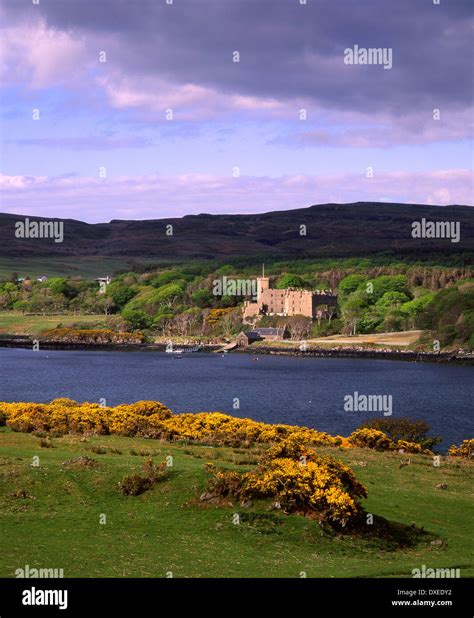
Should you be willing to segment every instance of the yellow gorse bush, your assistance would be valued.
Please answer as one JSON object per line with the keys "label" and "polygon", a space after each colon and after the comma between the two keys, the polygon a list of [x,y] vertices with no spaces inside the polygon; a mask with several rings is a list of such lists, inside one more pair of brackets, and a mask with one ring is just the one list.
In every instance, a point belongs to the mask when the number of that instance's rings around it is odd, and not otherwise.
{"label": "yellow gorse bush", "polygon": [[126,343],[135,344],[144,342],[144,335],[141,333],[116,332],[106,329],[77,329],[63,327],[65,328],[58,328],[45,330],[41,332],[41,337],[53,341],[62,341],[70,343]]}
{"label": "yellow gorse bush", "polygon": [[303,443],[295,436],[290,436],[267,449],[256,468],[248,473],[242,474],[232,470],[224,470],[211,465],[206,466],[213,475],[209,481],[207,489],[211,497],[235,498],[245,500],[252,498],[271,498],[287,513],[298,513],[308,515],[335,526],[344,526],[349,522],[354,522],[363,511],[358,499],[367,496],[366,488],[358,482],[350,468],[341,462],[331,457],[321,457]]}
{"label": "yellow gorse bush", "polygon": [[453,445],[449,448],[448,453],[449,455],[459,457],[472,458],[474,455],[474,439],[467,439],[462,442],[460,446]]}
{"label": "yellow gorse bush", "polygon": [[404,440],[398,440],[395,444],[395,449],[402,450],[407,453],[412,453],[414,454],[419,453],[423,453],[428,450],[424,448],[420,444]]}
{"label": "yellow gorse bush", "polygon": [[350,443],[354,446],[365,448],[370,448],[376,450],[390,450],[394,448],[395,444],[385,433],[377,429],[365,428],[361,428],[353,432],[348,438]]}
{"label": "yellow gorse bush", "polygon": [[8,426],[14,430],[27,432],[38,431],[61,433],[79,433],[114,434],[185,441],[230,446],[248,446],[254,443],[271,444],[284,444],[286,450],[279,456],[286,457],[296,445],[319,446],[361,447],[379,450],[393,450],[402,448],[407,452],[423,452],[419,445],[404,441],[394,442],[381,431],[373,429],[358,429],[347,438],[331,435],[308,428],[282,424],[274,425],[243,418],[239,418],[218,412],[186,413],[174,415],[163,403],[152,401],[142,401],[110,407],[104,407],[96,403],[80,403],[68,398],[58,398],[48,404],[28,403],[0,403],[0,413],[6,417]]}
{"label": "yellow gorse bush", "polygon": [[368,448],[380,451],[395,450],[402,450],[407,453],[417,454],[418,453],[430,453],[429,449],[424,449],[420,444],[404,440],[400,440],[394,441],[383,432],[379,430],[371,428],[360,428],[352,433],[347,440],[350,445],[363,448]]}

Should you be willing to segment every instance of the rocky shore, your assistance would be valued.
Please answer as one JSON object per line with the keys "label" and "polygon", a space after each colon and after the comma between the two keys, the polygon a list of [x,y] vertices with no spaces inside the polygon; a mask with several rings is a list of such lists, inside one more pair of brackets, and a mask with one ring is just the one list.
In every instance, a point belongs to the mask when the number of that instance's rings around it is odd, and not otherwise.
{"label": "rocky shore", "polygon": [[[402,360],[414,362],[427,362],[444,363],[451,362],[474,365],[474,353],[459,351],[433,353],[429,352],[419,352],[411,350],[375,349],[369,349],[361,347],[311,347],[304,351],[300,350],[298,344],[293,347],[287,346],[283,349],[270,346],[248,347],[237,348],[226,353],[231,354],[248,354],[256,357],[262,355],[275,355],[301,357],[328,358],[362,358],[369,359]],[[164,352],[167,348],[167,343],[104,343],[70,342],[58,341],[22,336],[9,335],[0,338],[0,347],[15,348],[33,348],[35,341],[39,342],[39,349],[60,350],[69,350],[152,351]],[[174,343],[174,350],[183,350],[183,353],[218,352],[222,350],[224,344],[190,344]]]}
{"label": "rocky shore", "polygon": [[435,353],[406,350],[380,349],[381,350],[358,347],[343,347],[339,346],[331,348],[310,348],[305,351],[301,351],[298,347],[282,349],[277,349],[270,347],[262,347],[252,350],[250,345],[248,348],[239,348],[234,352],[239,353],[251,353],[256,356],[262,354],[292,356],[299,357],[334,358],[360,358],[394,360],[403,360],[415,362],[454,362],[474,365],[474,354],[468,354],[456,352],[443,352]]}

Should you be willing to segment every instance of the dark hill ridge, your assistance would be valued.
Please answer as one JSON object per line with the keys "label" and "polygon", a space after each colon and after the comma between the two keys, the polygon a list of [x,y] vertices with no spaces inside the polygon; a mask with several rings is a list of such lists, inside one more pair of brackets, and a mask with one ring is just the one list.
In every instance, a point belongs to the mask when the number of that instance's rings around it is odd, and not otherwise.
{"label": "dark hill ridge", "polygon": [[[90,224],[70,219],[64,219],[64,243],[56,243],[51,239],[19,239],[15,237],[15,223],[29,215],[0,214],[0,257],[16,258],[107,256],[121,258],[201,259],[230,256],[271,255],[277,257],[353,256],[384,251],[393,251],[416,255],[428,252],[458,253],[474,250],[474,207],[456,205],[444,207],[406,204],[357,202],[352,204],[326,204],[292,210],[240,215],[188,215],[184,217],[150,220],[113,220],[108,223]],[[424,218],[430,221],[460,221],[460,243],[454,243],[447,239],[412,239],[412,223]],[[170,223],[173,227],[173,237],[166,236],[166,227]],[[300,225],[307,225],[307,236],[300,236]],[[46,218],[29,216],[29,220],[46,220]]]}

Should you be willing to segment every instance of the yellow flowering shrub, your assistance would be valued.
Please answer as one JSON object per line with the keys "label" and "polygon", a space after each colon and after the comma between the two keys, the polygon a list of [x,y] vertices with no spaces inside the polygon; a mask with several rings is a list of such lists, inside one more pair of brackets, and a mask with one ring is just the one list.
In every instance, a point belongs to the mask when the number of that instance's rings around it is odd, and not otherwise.
{"label": "yellow flowering shrub", "polygon": [[301,440],[312,444],[337,445],[340,440],[327,434],[306,428],[286,425],[272,425],[248,419],[243,419],[216,412],[205,412],[174,415],[163,422],[168,434],[172,438],[183,439],[192,441],[233,446],[248,445],[255,442],[267,443],[280,441],[291,435],[299,436]]}
{"label": "yellow flowering shrub", "polygon": [[218,412],[186,413],[174,415],[171,410],[160,402],[143,400],[130,404],[124,404],[113,407],[103,407],[96,403],[80,403],[65,397],[55,399],[48,404],[26,403],[0,403],[0,421],[16,431],[38,431],[62,433],[78,433],[115,434],[172,440],[182,440],[199,443],[239,447],[247,447],[256,443],[273,445],[273,458],[277,457],[276,449],[279,444],[279,457],[294,456],[295,449],[300,451],[303,444],[307,450],[313,446],[340,446],[344,448],[359,447],[380,450],[391,450],[402,449],[410,453],[426,452],[418,444],[401,440],[394,442],[384,433],[375,429],[365,428],[356,430],[348,438],[331,435],[308,428],[281,424],[272,425],[246,418],[239,418]]}
{"label": "yellow flowering shrub", "polygon": [[[96,403],[88,403],[86,402],[77,407],[63,408],[62,416],[66,412],[70,428],[69,431],[75,433],[91,433],[101,435],[110,434],[109,423],[110,408],[103,407]],[[53,426],[54,430],[57,428]]]}
{"label": "yellow flowering shrub", "polygon": [[70,407],[76,407],[80,405],[77,401],[67,398],[63,397],[65,398],[57,398],[51,401],[50,405],[56,405]]}
{"label": "yellow flowering shrub", "polygon": [[343,446],[345,442],[352,446],[363,448],[368,448],[380,451],[395,450],[402,450],[407,453],[416,454],[425,452],[430,453],[431,451],[424,449],[421,444],[405,440],[400,440],[394,441],[383,432],[379,430],[371,428],[359,428],[350,435],[348,439],[343,439]]}
{"label": "yellow flowering shrub", "polygon": [[474,439],[467,439],[462,442],[460,446],[453,445],[449,448],[448,453],[449,455],[459,457],[472,458],[474,455]]}
{"label": "yellow flowering shrub", "polygon": [[156,401],[141,400],[131,404],[123,404],[115,408],[115,411],[125,410],[129,413],[144,416],[158,415],[160,419],[170,418],[172,414],[171,410],[161,403]]}
{"label": "yellow flowering shrub", "polygon": [[105,343],[128,344],[135,344],[142,343],[145,339],[143,333],[130,333],[122,332],[118,333],[107,329],[77,329],[76,328],[58,328],[45,330],[41,332],[41,338],[53,341],[58,341],[68,343],[94,343],[101,344]]}
{"label": "yellow flowering shrub", "polygon": [[224,316],[233,311],[234,307],[229,307],[227,308],[215,308],[211,309],[205,319],[206,323],[210,325],[214,325],[221,320]]}
{"label": "yellow flowering shrub", "polygon": [[[236,471],[222,470],[208,463],[207,470],[213,474],[208,483],[207,490],[209,497],[228,497],[240,499],[261,498],[270,498],[278,503],[285,513],[298,513],[308,515],[335,526],[345,526],[349,521],[354,522],[362,512],[359,497],[367,497],[367,492],[364,486],[357,481],[351,469],[336,459],[319,456],[309,450],[303,461],[301,454],[304,450],[304,446],[295,442],[276,444],[268,449],[255,469],[245,474],[240,474]],[[274,457],[288,449],[292,451],[293,457]]]}
{"label": "yellow flowering shrub", "polygon": [[155,438],[160,437],[165,431],[165,427],[161,421],[172,417],[171,410],[159,402],[142,400],[128,405],[120,405],[111,409],[109,419],[109,428],[111,433],[129,436],[137,436]]}
{"label": "yellow flowering shrub", "polygon": [[395,449],[402,450],[407,453],[417,454],[418,453],[422,453],[426,450],[419,444],[414,442],[403,440],[398,440],[395,444]]}
{"label": "yellow flowering shrub", "polygon": [[357,496],[366,496],[365,488],[359,484],[359,490],[350,492],[346,489],[340,477],[334,467],[328,466],[321,457],[313,461],[308,461],[304,464],[289,458],[278,458],[269,461],[254,471],[245,475],[244,484],[244,493],[249,496],[276,499],[286,513],[313,513],[321,520],[345,526],[349,520],[360,513],[360,506],[357,500]]}
{"label": "yellow flowering shrub", "polygon": [[205,467],[206,471],[212,474],[212,476],[209,480],[207,486],[208,495],[214,497],[230,497],[239,499],[243,499],[243,475],[238,472],[231,470],[225,470],[214,465],[215,464],[208,463]]}
{"label": "yellow flowering shrub", "polygon": [[51,430],[50,412],[47,404],[27,403],[21,403],[17,404],[12,404],[8,405],[2,404],[2,408],[6,410],[7,420],[6,424],[15,431],[23,432],[42,431],[47,432]]}
{"label": "yellow flowering shrub", "polygon": [[387,450],[391,450],[395,447],[395,443],[383,432],[375,429],[365,428],[360,428],[353,432],[348,439],[353,446],[364,448],[368,448],[380,451]]}

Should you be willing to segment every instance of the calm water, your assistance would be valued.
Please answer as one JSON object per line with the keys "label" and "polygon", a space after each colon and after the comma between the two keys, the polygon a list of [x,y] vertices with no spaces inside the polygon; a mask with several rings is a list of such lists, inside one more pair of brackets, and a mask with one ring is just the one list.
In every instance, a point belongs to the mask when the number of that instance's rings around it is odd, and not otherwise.
{"label": "calm water", "polygon": [[[257,362],[251,355],[185,354],[182,359],[175,359],[165,353],[145,352],[34,351],[21,349],[0,349],[0,400],[46,402],[58,397],[70,397],[79,401],[96,401],[105,397],[108,406],[143,399],[160,400],[175,412],[222,411],[235,415],[273,423],[281,422],[308,426],[334,434],[348,435],[366,417],[383,416],[383,412],[344,412],[344,396],[351,393],[393,395],[393,416],[411,416],[428,420],[433,434],[443,436],[442,449],[473,435],[474,370],[470,367],[376,360],[295,358],[290,357],[260,356]],[[233,398],[240,399],[240,410],[233,410]]]}

